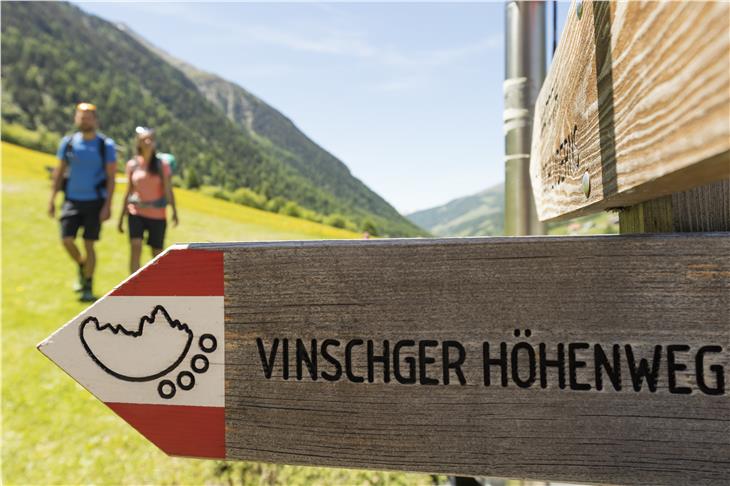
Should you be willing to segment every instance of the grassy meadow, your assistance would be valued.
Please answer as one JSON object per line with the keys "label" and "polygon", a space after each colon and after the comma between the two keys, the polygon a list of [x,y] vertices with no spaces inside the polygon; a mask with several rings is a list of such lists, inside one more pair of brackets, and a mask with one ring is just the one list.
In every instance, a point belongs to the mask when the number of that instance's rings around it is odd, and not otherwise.
{"label": "grassy meadow", "polygon": [[[50,484],[314,484],[431,484],[431,478],[426,475],[299,467],[170,458],[156,448],[37,351],[35,345],[86,307],[71,290],[76,268],[60,246],[58,223],[45,213],[51,183],[45,167],[55,165],[55,157],[7,143],[2,143],[2,483],[7,485]],[[176,189],[181,226],[167,230],[166,246],[176,242],[357,238],[358,234],[303,220],[257,210],[211,198],[195,192]],[[98,265],[94,286],[96,295],[102,295],[128,275],[128,236],[115,230],[123,186],[118,186],[111,220],[104,224],[101,242],[97,245]],[[145,262],[150,252],[145,248]]]}

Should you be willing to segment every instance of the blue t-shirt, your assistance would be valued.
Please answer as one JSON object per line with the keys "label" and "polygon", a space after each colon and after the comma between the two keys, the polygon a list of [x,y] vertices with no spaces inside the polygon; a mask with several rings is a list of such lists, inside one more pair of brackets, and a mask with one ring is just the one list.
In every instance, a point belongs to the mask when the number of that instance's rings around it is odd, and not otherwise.
{"label": "blue t-shirt", "polygon": [[[105,167],[109,164],[116,164],[115,144],[111,138],[106,138],[103,134],[97,133],[97,138],[90,140],[84,140],[81,133],[77,132],[71,136],[64,137],[59,146],[56,158],[63,160],[69,140],[72,144],[68,162],[69,176],[66,191],[66,199],[78,201],[89,201],[99,199],[100,193],[102,198],[106,198],[106,189],[102,188],[100,192],[96,188],[106,177]],[[106,160],[103,168],[102,164],[99,144],[103,142],[106,146],[105,151]]]}

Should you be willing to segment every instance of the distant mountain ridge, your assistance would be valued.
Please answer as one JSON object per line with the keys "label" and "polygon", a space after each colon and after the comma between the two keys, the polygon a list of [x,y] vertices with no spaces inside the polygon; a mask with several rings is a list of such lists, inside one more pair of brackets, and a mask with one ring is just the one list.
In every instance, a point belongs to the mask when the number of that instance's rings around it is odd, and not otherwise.
{"label": "distant mountain ridge", "polygon": [[[504,184],[503,183],[472,195],[455,199],[443,205],[412,213],[406,216],[413,222],[437,236],[500,236],[504,234]],[[547,234],[556,235],[599,234],[612,234],[618,232],[618,217],[616,213],[604,212],[599,213],[559,222],[548,223],[545,228]]]}
{"label": "distant mountain ridge", "polygon": [[383,235],[414,236],[426,233],[399,214],[394,208],[352,175],[345,165],[312,142],[284,116],[239,86],[189,66],[176,65],[150,49],[130,32],[67,3],[2,2],[2,121],[42,133],[61,134],[70,132],[74,104],[80,100],[93,101],[99,106],[103,131],[120,143],[122,157],[131,155],[131,136],[136,125],[154,126],[160,135],[161,149],[175,154],[184,170],[193,168],[207,184],[217,185],[231,191],[241,187],[249,188],[269,198],[281,197],[324,215],[342,214],[362,228],[371,223]]}
{"label": "distant mountain ridge", "polygon": [[491,236],[502,235],[504,230],[503,214],[504,210],[504,185],[500,184],[475,194],[455,199],[441,206],[419,211],[406,215],[412,222],[438,236]]}

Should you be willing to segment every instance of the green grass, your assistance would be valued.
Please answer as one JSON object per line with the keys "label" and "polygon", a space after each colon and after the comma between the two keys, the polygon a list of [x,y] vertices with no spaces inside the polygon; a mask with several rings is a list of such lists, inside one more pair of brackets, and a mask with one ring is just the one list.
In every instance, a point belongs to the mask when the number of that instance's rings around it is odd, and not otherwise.
{"label": "green grass", "polygon": [[[76,301],[70,287],[76,270],[60,245],[57,222],[45,215],[50,182],[44,167],[56,164],[54,157],[3,142],[2,154],[2,483],[7,484],[281,484],[430,484],[430,477],[425,475],[314,468],[169,458],[140,435],[38,352],[35,345],[87,306]],[[169,231],[166,242],[307,239],[360,237],[354,233],[298,219],[253,209],[178,189],[177,194],[181,225]],[[128,238],[115,230],[115,222],[119,212],[121,186],[117,192],[113,219],[104,225],[98,251],[98,269],[95,279],[95,291],[100,296],[125,278],[128,264]]]}

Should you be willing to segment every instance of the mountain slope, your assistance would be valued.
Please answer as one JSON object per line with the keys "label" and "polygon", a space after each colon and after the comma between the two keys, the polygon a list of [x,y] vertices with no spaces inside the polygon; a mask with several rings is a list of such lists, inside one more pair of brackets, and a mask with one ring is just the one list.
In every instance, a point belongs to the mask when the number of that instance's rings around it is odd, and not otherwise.
{"label": "mountain slope", "polygon": [[252,136],[270,142],[274,153],[303,176],[331,192],[338,198],[344,200],[351,200],[355,207],[377,214],[383,214],[390,218],[400,218],[399,213],[380,197],[352,175],[346,165],[316,144],[297,128],[290,119],[242,87],[219,76],[201,70],[169,54],[148,42],[125,25],[119,24],[118,27],[129,34],[169,63],[182,71],[206,98],[224,112],[229,119]]}
{"label": "mountain slope", "polygon": [[[32,130],[65,133],[71,130],[73,107],[80,100],[94,101],[99,107],[103,131],[127,148],[121,156],[130,156],[131,135],[136,125],[154,126],[160,135],[161,149],[175,153],[185,169],[193,168],[209,183],[229,188],[248,187],[269,197],[280,196],[323,214],[341,213],[361,225],[369,220],[384,234],[399,235],[423,234],[421,230],[401,216],[389,205],[352,176],[344,165],[336,171],[311,164],[307,154],[292,155],[289,150],[262,136],[230,119],[220,105],[210,101],[187,75],[161,58],[127,33],[102,19],[86,14],[75,6],[62,3],[2,2],[2,51],[3,121],[21,125]],[[344,185],[346,194],[339,189]]]}
{"label": "mountain slope", "polygon": [[412,213],[407,216],[412,222],[438,236],[490,236],[503,234],[504,186],[501,184],[475,194],[453,200],[444,205]]}
{"label": "mountain slope", "polygon": [[[412,213],[406,216],[414,223],[438,236],[499,236],[504,234],[504,185],[500,184],[482,192],[453,200],[444,205]],[[560,222],[548,223],[546,230],[548,234],[554,235],[583,234],[610,234],[618,232],[618,216],[614,213],[603,212]]]}

